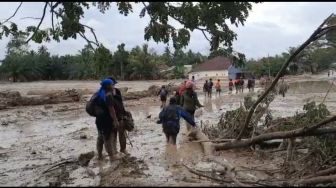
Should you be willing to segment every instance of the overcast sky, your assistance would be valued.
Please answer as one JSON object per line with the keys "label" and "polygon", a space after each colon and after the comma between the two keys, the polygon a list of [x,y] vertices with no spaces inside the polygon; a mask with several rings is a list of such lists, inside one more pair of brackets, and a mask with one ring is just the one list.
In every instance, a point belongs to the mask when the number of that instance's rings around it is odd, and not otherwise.
{"label": "overcast sky", "polygon": [[[247,58],[258,58],[269,55],[279,54],[285,51],[291,46],[296,46],[304,42],[322,21],[333,12],[336,13],[336,2],[267,2],[254,5],[244,26],[235,27],[235,26],[230,27],[238,34],[237,40],[233,44],[234,49],[238,51],[246,54]],[[139,18],[139,14],[142,8],[140,4],[133,6],[133,13],[125,17],[119,13],[115,5],[103,15],[95,8],[90,9],[85,12],[84,23],[94,28],[100,42],[113,51],[115,50],[117,45],[121,43],[125,43],[128,50],[138,45],[148,43],[149,47],[160,53],[163,52],[166,45],[162,43],[158,44],[152,41],[148,42],[144,40],[144,29],[147,25],[149,21],[149,17]],[[39,2],[24,2],[22,6],[13,21],[17,21],[20,27],[38,23],[38,20],[30,19],[20,19],[24,17],[39,17],[42,15],[43,3]],[[77,53],[87,42],[81,38],[77,38],[77,40],[71,39],[66,41],[45,43],[51,53],[60,55]],[[200,31],[194,31],[191,36],[191,40],[187,48],[203,54],[208,54],[210,49],[208,41],[204,37]],[[0,2],[0,22],[12,15],[19,4],[18,2]],[[2,39],[0,42],[0,60],[5,56],[5,49],[8,39]],[[42,26],[51,25],[51,20],[49,15],[47,15]],[[40,44],[36,44],[31,41],[30,45],[32,49],[36,49]],[[89,31],[86,35],[90,36]]]}

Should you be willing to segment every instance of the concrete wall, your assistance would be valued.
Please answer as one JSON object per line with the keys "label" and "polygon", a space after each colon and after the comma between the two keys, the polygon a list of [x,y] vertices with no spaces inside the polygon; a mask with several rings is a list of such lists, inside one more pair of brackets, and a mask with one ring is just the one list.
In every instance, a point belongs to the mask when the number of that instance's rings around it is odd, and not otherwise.
{"label": "concrete wall", "polygon": [[193,72],[189,73],[188,77],[189,77],[190,80],[192,77],[193,76],[195,76],[195,80],[201,79],[204,78],[212,78],[214,80],[218,77],[226,77],[227,79],[228,75],[228,70],[221,70],[217,71],[207,71]]}

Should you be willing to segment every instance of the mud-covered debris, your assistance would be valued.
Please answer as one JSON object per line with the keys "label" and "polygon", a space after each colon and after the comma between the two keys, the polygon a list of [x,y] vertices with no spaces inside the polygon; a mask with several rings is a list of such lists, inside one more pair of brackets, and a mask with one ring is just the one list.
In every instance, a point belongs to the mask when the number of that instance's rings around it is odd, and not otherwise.
{"label": "mud-covered debris", "polygon": [[80,137],[80,139],[87,139],[88,138],[86,134],[81,134]]}
{"label": "mud-covered debris", "polygon": [[60,187],[61,186],[61,182],[57,181],[55,182],[49,182],[49,187]]}
{"label": "mud-covered debris", "polygon": [[54,107],[51,105],[46,105],[45,104],[44,109],[50,109]]}
{"label": "mud-covered debris", "polygon": [[91,152],[80,154],[79,158],[78,159],[80,165],[83,166],[88,166],[88,165],[90,161],[94,156],[94,151],[91,151]]}
{"label": "mud-covered debris", "polygon": [[1,124],[3,126],[8,126],[9,123],[6,121],[2,121]]}

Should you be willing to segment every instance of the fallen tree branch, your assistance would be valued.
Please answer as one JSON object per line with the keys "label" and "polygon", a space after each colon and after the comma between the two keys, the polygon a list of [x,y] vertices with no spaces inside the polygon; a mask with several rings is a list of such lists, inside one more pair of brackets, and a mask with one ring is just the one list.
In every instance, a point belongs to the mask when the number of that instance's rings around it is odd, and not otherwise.
{"label": "fallen tree branch", "polygon": [[322,32],[324,31],[322,27],[326,24],[333,15],[332,13],[328,18],[323,21],[323,22],[302,45],[298,48],[295,51],[282,66],[280,70],[277,74],[275,78],[272,83],[267,89],[257,100],[251,107],[247,117],[246,118],[244,125],[237,138],[237,140],[240,140],[249,124],[253,114],[256,108],[261,101],[273,90],[281,76],[283,76],[284,73],[290,62],[302,51],[312,42],[318,39],[318,38],[315,37]]}
{"label": "fallen tree branch", "polygon": [[[241,180],[239,181],[235,178],[230,180],[222,178],[218,178],[211,176],[205,174],[197,171],[191,168],[184,164],[183,165],[188,171],[201,177],[203,177],[220,182],[227,183],[235,183],[240,186],[247,187],[245,186],[249,187],[251,185],[246,185],[246,184],[250,184],[265,186],[267,184],[262,184],[258,182],[249,181]],[[242,183],[247,183],[245,184]]]}
{"label": "fallen tree branch", "polygon": [[41,173],[43,174],[52,170],[56,167],[62,166],[66,164],[73,163],[75,163],[79,161],[75,159],[69,159],[65,161],[63,161],[61,162],[54,165],[53,165],[46,170]]}
{"label": "fallen tree branch", "polygon": [[336,173],[336,166],[323,170],[317,172],[312,175],[307,176],[302,179],[312,178],[316,176],[322,176],[329,175],[335,173]]}
{"label": "fallen tree branch", "polygon": [[328,176],[319,176],[307,179],[305,179],[297,181],[294,181],[290,184],[294,185],[297,185],[302,186],[307,185],[312,186],[323,183],[331,183],[336,182],[336,175],[332,175]]}
{"label": "fallen tree branch", "polygon": [[331,122],[336,121],[336,116],[327,119],[322,122],[308,128],[305,127],[289,131],[284,131],[268,133],[260,135],[257,136],[252,139],[247,140],[243,141],[237,141],[221,144],[214,144],[215,150],[223,150],[237,148],[249,146],[258,143],[269,140],[278,139],[291,138],[305,136],[312,136],[325,134],[334,133],[336,132],[336,128],[332,128],[316,129],[320,127],[322,127],[321,126]]}

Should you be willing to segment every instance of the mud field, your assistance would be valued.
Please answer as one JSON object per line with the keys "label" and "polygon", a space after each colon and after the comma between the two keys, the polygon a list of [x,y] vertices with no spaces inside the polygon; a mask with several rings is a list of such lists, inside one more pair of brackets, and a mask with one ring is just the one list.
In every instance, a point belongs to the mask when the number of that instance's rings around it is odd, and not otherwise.
{"label": "mud field", "polygon": [[[184,165],[201,169],[208,170],[217,166],[206,161],[200,144],[188,140],[185,122],[181,123],[181,131],[178,137],[177,150],[166,146],[165,139],[161,126],[155,123],[160,109],[160,100],[156,97],[149,97],[136,100],[126,100],[126,109],[132,112],[136,125],[136,130],[129,133],[132,146],[129,141],[127,146],[131,156],[113,163],[109,163],[107,155],[104,150],[105,161],[98,162],[95,152],[93,159],[91,151],[95,151],[97,132],[93,118],[87,115],[84,108],[85,101],[72,103],[19,107],[0,110],[0,185],[5,186],[132,186],[202,186],[231,185],[207,180],[189,172]],[[285,98],[278,95],[271,105],[272,114],[279,118],[293,115],[296,111],[301,111],[304,103],[313,100],[317,102],[322,101],[329,86],[330,79],[324,74],[316,76],[307,75],[288,78],[290,88]],[[223,112],[237,108],[243,101],[243,96],[247,94],[248,90],[244,89],[244,94],[227,94],[227,87],[221,97],[213,96],[211,100],[204,98],[202,91],[198,91],[200,101],[205,107],[196,111],[196,121],[198,125],[204,122],[208,124],[216,124]],[[220,152],[216,152],[214,157],[220,160],[225,160],[242,169],[250,176],[261,178],[269,175],[264,173],[250,170],[257,166],[263,166],[274,171],[278,170],[277,159],[266,157],[260,158],[259,154],[237,150],[231,150]],[[98,89],[99,83],[92,81],[55,81],[53,82],[9,83],[0,84],[0,91],[19,91],[22,95],[26,95],[28,91],[39,90],[68,89]],[[180,81],[150,81],[120,82],[117,87],[128,87],[135,92],[147,89],[151,85],[160,85],[172,82],[181,83]],[[332,88],[326,99],[327,106],[332,113],[336,113],[336,89]],[[201,88],[203,83],[199,82],[197,88]]]}

